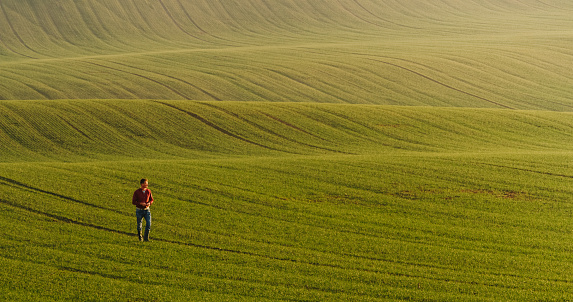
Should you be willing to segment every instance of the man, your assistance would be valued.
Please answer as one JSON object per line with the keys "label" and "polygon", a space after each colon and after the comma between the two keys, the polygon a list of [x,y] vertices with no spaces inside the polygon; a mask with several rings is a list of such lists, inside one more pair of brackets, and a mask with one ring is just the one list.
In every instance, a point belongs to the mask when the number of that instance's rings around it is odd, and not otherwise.
{"label": "man", "polygon": [[[141,179],[140,182],[141,187],[134,192],[132,199],[132,204],[136,206],[137,229],[140,242],[141,241],[149,241],[149,234],[151,227],[151,215],[149,207],[153,202],[154,200],[151,192],[148,188],[148,179]],[[142,218],[145,218],[146,223],[144,236],[142,238]]]}

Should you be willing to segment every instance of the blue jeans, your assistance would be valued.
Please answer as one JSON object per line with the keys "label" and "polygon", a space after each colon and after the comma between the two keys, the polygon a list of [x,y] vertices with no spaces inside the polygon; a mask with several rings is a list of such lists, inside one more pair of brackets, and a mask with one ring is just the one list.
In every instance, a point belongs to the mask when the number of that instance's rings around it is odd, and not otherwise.
{"label": "blue jeans", "polygon": [[146,210],[137,208],[136,210],[137,224],[137,228],[138,232],[141,232],[142,228],[142,218],[145,218],[146,224],[145,229],[146,231],[150,231],[151,227],[151,214],[149,209]]}

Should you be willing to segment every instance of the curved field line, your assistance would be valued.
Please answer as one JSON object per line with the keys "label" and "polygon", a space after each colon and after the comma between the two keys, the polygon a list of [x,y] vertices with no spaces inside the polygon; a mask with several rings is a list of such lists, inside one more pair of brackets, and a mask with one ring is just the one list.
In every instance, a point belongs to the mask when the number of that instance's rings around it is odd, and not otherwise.
{"label": "curved field line", "polygon": [[267,113],[262,113],[266,116],[280,123],[296,130],[324,141],[328,141],[328,140],[309,132],[297,126],[280,119],[279,118]]}
{"label": "curved field line", "polygon": [[59,115],[60,119],[70,127],[75,130],[75,131],[79,133],[86,138],[91,141],[95,141],[83,131],[64,118],[63,116]]}
{"label": "curved field line", "polygon": [[[279,94],[278,89],[271,89],[277,87],[275,86],[270,88],[263,85],[256,80],[251,80],[246,76],[252,76],[253,74],[256,76],[260,76],[260,74],[251,71],[245,68],[241,71],[243,76],[239,80],[237,74],[231,71],[227,72],[222,70],[217,70],[217,74],[213,73],[214,76],[218,76],[220,80],[223,80],[250,94],[251,94],[264,101],[275,100],[281,100],[285,101],[287,100],[284,95]],[[255,98],[249,97],[252,101]],[[271,80],[267,79],[267,84]],[[256,86],[254,87],[249,87],[249,85]]]}
{"label": "curved field line", "polygon": [[[13,26],[8,15],[4,6],[3,1],[0,1],[0,10],[2,10],[3,14],[8,25],[11,30],[15,36],[20,42],[22,45],[34,53],[39,54],[38,52],[33,49],[29,46],[27,44],[18,33]],[[19,54],[32,59],[37,59],[35,58],[27,55],[21,54]]]}
{"label": "curved field line", "polygon": [[[226,21],[227,20],[232,20],[235,25],[233,26],[237,29],[240,34],[247,36],[249,36],[244,33],[248,33],[253,37],[258,37],[262,36],[261,34],[257,32],[252,30],[238,22],[232,16],[227,5],[221,4],[220,1],[215,1],[217,2],[212,2],[219,5],[218,12],[224,11],[227,17]],[[226,23],[227,27],[230,24]],[[246,44],[250,44],[248,43],[243,43]]]}
{"label": "curved field line", "polygon": [[[354,68],[358,68],[361,72],[356,74],[360,74],[365,72],[379,79],[380,80],[375,80],[370,77],[361,77],[361,80],[372,84],[379,87],[377,89],[383,88],[393,92],[397,94],[401,94],[402,92],[393,88],[384,86],[380,87],[380,81],[386,81],[393,84],[404,88],[401,89],[406,89],[413,90],[413,88],[403,84],[396,81],[391,78],[385,77],[373,71],[366,68],[367,65],[360,64],[362,65],[350,65]],[[376,61],[376,60],[369,58],[375,55],[368,55],[370,54],[341,51],[336,51],[343,55],[354,55],[362,57]],[[303,48],[310,53],[314,53],[320,55],[324,54],[311,48]],[[391,59],[400,60],[416,64],[420,64],[415,62],[397,58],[389,57],[385,57]],[[429,97],[435,98],[436,97],[429,94],[423,94]],[[330,64],[324,63],[320,63],[327,66]],[[382,63],[387,63],[383,61],[379,61]],[[441,102],[445,105],[447,103]],[[341,64],[338,61],[337,64]],[[418,91],[417,93],[423,93]],[[424,102],[419,104],[425,104]]]}
{"label": "curved field line", "polygon": [[545,1],[538,0],[537,2],[545,6],[550,8],[555,9],[563,10],[565,8],[554,6],[556,5],[552,5],[544,2]]}
{"label": "curved field line", "polygon": [[[504,52],[504,56],[525,64],[526,65],[531,66],[556,75],[560,77],[568,80],[572,80],[573,76],[572,77],[570,66],[567,64],[573,62],[573,54],[561,53],[568,56],[567,61],[569,62],[561,62],[557,63],[550,61],[545,58],[541,57],[536,57],[537,64],[536,62],[527,60],[530,55],[528,54],[525,55],[511,50],[500,49],[499,52]],[[565,70],[569,73],[566,74],[557,71],[557,68]],[[551,66],[556,68],[547,68],[547,66]]]}
{"label": "curved field line", "polygon": [[[83,70],[78,74],[78,69],[66,64],[62,64],[58,66],[58,73],[62,75],[66,74],[78,81],[85,83],[92,89],[103,92],[105,98],[111,94],[115,96],[125,95],[125,97],[117,97],[122,98],[140,99],[141,97],[136,88],[130,87],[123,81],[114,81],[105,77],[104,74],[112,74],[108,71],[93,70]],[[78,97],[77,95],[73,98],[80,98],[86,94],[80,94]],[[89,94],[88,97],[92,98]],[[87,63],[86,61],[81,63]],[[63,87],[68,89],[69,87]],[[101,74],[101,76],[97,75]]]}
{"label": "curved field line", "polygon": [[[7,76],[7,72],[13,75],[18,75],[16,76],[20,77],[28,78],[13,71],[3,70],[2,69],[3,74],[0,75],[0,77],[3,77],[19,83],[27,87],[46,99],[51,99],[51,97],[46,93],[42,91],[31,83],[27,81],[22,81],[18,79]],[[36,81],[36,82],[44,84],[44,83]]]}
{"label": "curved field line", "polygon": [[[435,281],[474,285],[479,284],[483,286],[489,287],[527,290],[525,286],[506,285],[498,283],[472,280],[460,280],[444,277],[428,276],[412,273],[403,273],[373,268],[361,267],[346,267],[340,264],[328,263],[323,263],[315,261],[267,255],[250,251],[226,248],[162,238],[155,237],[153,240],[155,241],[215,251],[242,255],[276,261],[295,263],[305,265],[350,271],[364,272],[416,279],[430,280]],[[80,221],[70,218],[45,212],[11,202],[6,200],[0,199],[0,203],[29,212],[48,217],[62,222],[131,237],[136,237],[136,234]],[[343,253],[339,255],[355,258],[408,265],[419,267],[428,267],[433,268],[433,266],[420,263],[412,263],[369,257],[364,257],[359,255],[347,254]],[[518,278],[519,277],[530,280],[547,280],[545,279],[524,277],[513,274],[496,273],[486,274],[487,275],[501,276]],[[567,280],[552,279],[552,281],[569,283]],[[485,273],[478,272],[480,275]],[[322,290],[317,288],[316,290]]]}
{"label": "curved field line", "polygon": [[41,193],[49,195],[63,199],[69,201],[91,207],[103,210],[110,211],[121,214],[125,214],[123,212],[99,206],[83,201],[70,197],[66,196],[53,192],[31,186],[6,177],[0,176],[0,181],[8,185],[28,191],[37,193]]}
{"label": "curved field line", "polygon": [[[362,21],[370,24],[375,26],[384,28],[386,28],[381,25],[366,19],[358,15],[345,6],[340,0],[338,0],[338,2],[343,9],[348,13],[358,19]],[[383,21],[385,21],[384,19]]]}
{"label": "curved field line", "polygon": [[[68,35],[63,34],[61,28],[55,24],[57,23],[53,14],[46,14],[46,17],[42,19],[46,20],[47,26],[51,28],[50,33],[46,29],[46,24],[42,25],[42,29],[44,34],[49,36],[53,36],[57,41],[68,46],[62,48],[68,50],[70,45],[73,46],[74,44],[68,37]],[[41,20],[42,18],[39,14],[43,11],[40,9],[35,9],[31,11],[37,20]]]}
{"label": "curved field line", "polygon": [[206,125],[226,135],[242,141],[251,144],[267,149],[275,151],[288,152],[286,151],[277,149],[258,143],[240,136],[220,127],[217,125],[204,118],[199,115],[181,108],[169,103],[160,101],[154,101],[157,103],[162,104],[166,106],[174,109],[184,113],[196,119]]}
{"label": "curved field line", "polygon": [[[366,260],[396,264],[411,266],[431,268],[455,272],[456,269],[446,266],[427,263],[419,263],[410,261],[387,259],[375,256],[354,254],[343,252],[322,250],[318,248],[310,248],[306,247],[303,249],[327,254]],[[341,230],[329,228],[319,224],[311,224],[273,217],[264,217],[266,218],[278,221],[283,221],[287,223],[294,223],[327,230],[359,235],[367,237],[380,238],[396,241],[405,241],[390,237],[381,237],[376,234],[350,230]],[[462,283],[478,284],[495,287],[518,288],[510,285],[506,286],[497,284],[483,282],[481,283],[473,281],[453,280],[412,275],[404,273],[390,273],[388,274],[410,277],[421,278],[431,280],[443,281],[447,280]],[[198,201],[185,199],[185,201],[221,210],[229,210],[219,206]],[[513,277],[522,277],[517,275],[505,273],[493,273],[477,272],[477,274],[484,275],[489,275]],[[440,246],[434,245],[429,242],[422,243],[417,240],[404,240],[407,242],[424,245],[433,246]],[[293,245],[275,242],[270,244],[293,249]],[[352,270],[375,272],[382,272],[376,269],[352,268]],[[250,215],[258,215],[256,214],[234,209],[234,212]],[[244,238],[244,240],[260,243],[266,243],[268,242]],[[292,259],[283,259],[290,261],[304,263],[304,261]],[[453,247],[454,249],[458,249],[464,251],[468,249]],[[336,267],[329,264],[322,264],[333,268]],[[340,266],[335,266],[342,269],[350,269]],[[172,242],[178,244],[187,244],[180,242]],[[178,197],[172,196],[170,197],[180,200]],[[201,191],[206,188],[198,187]],[[218,191],[215,193],[219,194],[222,193]],[[236,195],[230,195],[231,198]],[[267,205],[258,203],[258,205]],[[279,260],[278,258],[273,257],[274,259]],[[526,278],[530,280],[535,278]],[[225,185],[225,183],[218,183]],[[329,218],[332,216],[325,216]],[[430,231],[429,233],[435,235]],[[316,214],[310,214],[313,216]],[[257,254],[256,256],[262,256]],[[263,255],[262,257],[268,257]]]}
{"label": "curved field line", "polygon": [[[179,23],[174,17],[162,0],[158,0],[158,1],[163,8],[167,15],[173,23],[174,24],[184,33],[189,36],[195,39],[205,42],[209,42],[209,41],[202,39],[197,36],[192,34],[185,29]],[[205,33],[207,33],[201,29],[201,28],[197,26],[193,20],[189,19],[199,30]],[[183,7],[182,10],[184,10]]]}
{"label": "curved field line", "polygon": [[[107,24],[97,12],[99,11],[97,7],[93,6],[95,1],[85,1],[86,5],[89,5],[92,12],[93,11],[94,12],[94,16],[97,20],[99,25],[103,32],[107,34],[109,37],[113,37],[116,38],[112,41],[118,43],[128,48],[130,47],[129,43],[125,42],[124,39],[119,38],[105,25]],[[100,41],[102,41],[106,44],[107,44],[120,51],[123,51],[127,48],[122,48],[111,44],[103,39],[100,38]],[[90,26],[86,24],[87,27],[91,30]]]}
{"label": "curved field line", "polygon": [[[265,127],[260,125],[241,116],[228,110],[224,109],[213,104],[201,103],[206,106],[213,108],[225,113],[241,120],[263,131],[272,135],[297,144],[305,146],[322,150],[334,152],[338,153],[349,154],[349,153],[344,152],[337,150],[319,146],[300,142],[296,140],[283,135]],[[317,138],[324,140],[324,139],[283,121],[267,113],[262,114],[272,119],[290,127],[302,132],[310,135]]]}
{"label": "curved field line", "polygon": [[[294,24],[289,22],[284,22],[284,18],[279,20],[271,19],[265,21],[273,25],[277,28],[284,30],[288,33],[290,33],[303,30],[303,31],[307,31],[307,29],[303,27],[303,28],[299,27]],[[269,12],[276,15],[272,7],[274,3],[274,0],[268,1],[270,0],[261,0],[260,2],[265,9]],[[260,15],[264,16],[264,14],[260,12]],[[269,4],[269,2],[273,2],[273,4]],[[262,9],[258,9],[259,13]]]}
{"label": "curved field line", "polygon": [[514,167],[502,165],[486,163],[478,163],[478,164],[496,167],[510,169],[528,172],[545,175],[558,177],[565,178],[569,178],[573,179],[573,175],[562,174],[549,172],[539,171],[529,169]]}
{"label": "curved field line", "polygon": [[[206,95],[207,95],[213,99],[219,101],[221,101],[221,99],[200,87],[182,79],[172,76],[153,71],[146,70],[141,68],[131,66],[126,64],[115,62],[112,63],[123,66],[134,69],[152,73],[179,81],[188,85],[200,91]],[[167,88],[169,86],[163,85]],[[190,98],[185,98],[188,99]]]}
{"label": "curved field line", "polygon": [[[352,119],[340,113],[335,112],[326,108],[321,107],[317,107],[317,109],[321,111],[341,119],[349,123],[354,124],[369,130],[374,130],[373,128],[363,124],[356,120],[352,120]],[[362,138],[372,142],[377,142],[377,141],[373,139],[373,138],[361,133],[356,130],[345,127],[342,126],[342,130],[343,130],[348,133],[352,133],[353,136],[361,137]]]}
{"label": "curved field line", "polygon": [[0,41],[5,48],[11,52],[21,56],[26,57],[30,59],[35,59],[35,58],[22,53],[16,51],[3,41],[4,40],[0,38]]}
{"label": "curved field line", "polygon": [[[314,261],[303,261],[303,260],[265,255],[253,252],[227,248],[223,248],[201,244],[158,238],[154,238],[153,240],[157,241],[205,249],[238,254],[274,260],[291,262],[332,268],[349,269],[340,265],[321,263]],[[134,233],[117,230],[106,227],[80,221],[70,218],[45,212],[12,202],[6,200],[0,199],[0,204],[4,204],[13,207],[18,208],[33,213],[51,218],[60,221],[76,225],[128,236],[133,237],[138,236]],[[393,273],[383,272],[375,269],[359,268],[353,268],[352,270],[373,272],[380,273],[391,274]],[[410,276],[412,277],[425,278],[437,280],[437,279],[420,276]],[[394,273],[403,276],[407,276],[406,274]]]}
{"label": "curved field line", "polygon": [[[544,87],[541,83],[536,82],[508,68],[502,68],[498,66],[485,64],[484,62],[470,58],[471,57],[454,56],[459,59],[457,60],[450,58],[443,58],[446,60],[463,65],[464,64],[460,59],[469,61],[473,61],[476,65],[480,64],[485,67],[493,69],[497,72],[487,74],[494,79],[494,83],[489,84],[489,86],[495,86],[498,88],[504,88],[503,84],[499,84],[495,79],[496,78],[500,80],[511,82],[511,83],[524,89],[529,88],[530,90],[533,86]],[[514,53],[509,52],[506,57],[510,57],[516,61],[524,64],[542,69],[546,71],[556,70],[534,65],[530,62],[517,57],[518,56],[511,57]],[[569,108],[573,108],[573,105],[568,104],[561,102],[555,101],[551,98],[547,98],[543,100],[545,102]],[[557,67],[561,67],[561,66],[545,60],[544,63]],[[565,77],[565,76],[553,71],[552,73],[560,77]],[[459,80],[468,84],[473,84],[466,80],[460,79]],[[552,91],[556,91],[557,89],[553,87]],[[520,84],[518,81],[524,82]],[[529,83],[529,86],[525,85]]]}
{"label": "curved field line", "polygon": [[[390,272],[384,272],[378,269],[362,268],[350,268],[339,265],[307,261],[283,257],[279,257],[271,256],[249,251],[244,251],[235,249],[221,248],[213,246],[160,238],[156,238],[153,240],[169,243],[188,246],[205,249],[246,255],[274,260],[291,262],[316,266],[320,266],[348,270],[390,274],[390,275],[425,279],[439,281],[448,281],[460,283],[479,284],[486,286],[516,288],[518,287],[506,286],[484,282],[480,283],[473,281],[453,280],[442,278],[436,278],[406,273]],[[311,250],[317,252],[346,257],[411,266],[433,268],[448,271],[456,271],[455,269],[445,266],[435,265],[427,263],[420,263],[400,260],[386,259],[379,257],[321,250],[316,248],[303,248],[306,250]],[[127,232],[115,230],[91,224],[76,221],[65,217],[52,215],[8,202],[0,199],[0,201],[26,210],[30,210],[36,213],[48,216],[66,222],[83,226],[91,227],[97,229],[130,236],[136,236]],[[287,248],[297,248],[288,244],[284,244],[276,242],[272,243],[261,241],[245,239],[257,243],[265,243],[271,245],[276,245]],[[220,207],[198,201],[190,200],[184,200],[198,204],[219,209],[225,209]],[[488,273],[478,272],[478,274],[491,275],[500,275],[514,277],[520,277],[516,275],[500,273]],[[357,232],[347,230],[342,232],[368,236],[378,237],[372,234]],[[320,225],[303,224],[313,227],[329,230],[333,230]],[[288,223],[293,222],[285,219],[277,219]],[[246,212],[238,211],[238,213],[243,213],[253,215]],[[412,243],[420,243],[413,239]],[[175,198],[173,195],[169,197]]]}
{"label": "curved field line", "polygon": [[[365,11],[365,12],[379,20],[401,27],[420,30],[424,28],[422,28],[410,26],[398,23],[385,19],[382,18],[378,16],[369,10],[362,4],[357,0],[352,1]],[[381,25],[371,22],[357,16],[345,7],[343,6],[348,12],[354,15],[362,20],[371,24],[376,25],[382,27]],[[337,1],[340,3],[340,0]]]}
{"label": "curved field line", "polygon": [[[206,31],[197,24],[189,14],[188,12],[183,5],[180,0],[176,0],[179,6],[186,16],[191,23],[199,30],[203,33],[216,39],[223,40],[223,41],[232,42],[231,40],[226,39],[218,37]],[[163,4],[162,0],[158,1],[163,5]],[[230,46],[232,45],[228,45],[226,46]]]}
{"label": "curved field line", "polygon": [[173,88],[157,80],[152,79],[152,78],[135,73],[133,73],[128,71],[99,64],[92,62],[87,61],[83,61],[83,62],[100,67],[113,70],[120,72],[129,74],[148,80],[168,89],[187,100],[189,100],[189,98]]}
{"label": "curved field line", "polygon": [[506,105],[496,102],[469,92],[460,89],[439,81],[432,78],[421,73],[405,67],[396,64],[381,60],[371,58],[367,58],[367,60],[373,61],[381,63],[401,69],[417,75],[435,83],[452,90],[477,98],[492,104],[508,109],[516,109]]}
{"label": "curved field line", "polygon": [[[315,22],[318,21],[325,24],[333,24],[340,25],[337,21],[332,15],[328,13],[323,10],[324,6],[316,3],[316,1],[299,1],[305,4],[305,6],[310,6],[311,8],[310,10],[306,9],[302,6],[298,5],[305,14],[310,19]],[[312,13],[313,15],[308,14]],[[327,22],[323,21],[327,20]]]}
{"label": "curved field line", "polygon": [[[264,69],[273,73],[277,74],[294,82],[309,88],[313,91],[316,91],[320,93],[328,96],[338,100],[343,103],[346,103],[346,101],[338,96],[332,93],[327,92],[312,86],[309,84],[303,81],[299,80],[294,77],[289,75],[285,72],[268,68]],[[312,95],[308,97],[312,99]]]}
{"label": "curved field line", "polygon": [[[106,33],[109,37],[113,37],[109,30],[104,26],[105,22],[102,21],[101,17],[97,14],[92,2],[94,1],[89,1],[83,2],[90,6],[92,13],[93,11],[93,16],[97,19],[98,23],[98,29],[100,30],[95,31],[93,27],[86,23],[87,17],[88,14],[83,10],[78,7],[78,1],[74,1],[75,9],[81,17],[83,22],[85,26],[91,33],[95,37],[102,43],[113,49],[117,51],[122,51],[122,49],[110,43],[101,37]],[[121,39],[117,39],[115,40],[121,43]]]}
{"label": "curved field line", "polygon": [[[4,204],[30,212],[49,217],[60,221],[82,226],[94,228],[99,230],[103,230],[115,233],[131,236],[136,236],[136,234],[132,234],[127,232],[115,230],[110,228],[105,227],[83,222],[62,216],[61,216],[38,210],[22,205],[12,202],[6,200],[0,199],[0,203]],[[122,214],[124,214],[123,212],[115,211]],[[105,209],[108,210],[110,209]]]}

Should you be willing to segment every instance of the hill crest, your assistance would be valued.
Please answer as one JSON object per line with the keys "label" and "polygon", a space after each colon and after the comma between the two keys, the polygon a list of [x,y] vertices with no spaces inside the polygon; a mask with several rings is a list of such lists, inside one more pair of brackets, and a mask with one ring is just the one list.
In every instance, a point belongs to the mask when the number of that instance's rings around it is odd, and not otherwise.
{"label": "hill crest", "polygon": [[170,99],[244,101],[314,102],[501,108],[568,111],[573,109],[573,75],[567,63],[571,61],[571,3],[564,1],[488,1],[434,0],[430,1],[350,0],[327,1],[290,0],[208,1],[63,0],[59,1],[5,0],[0,5],[0,99]]}
{"label": "hill crest", "polygon": [[238,156],[276,156],[288,154],[311,155],[329,154],[334,155],[393,153],[478,152],[495,152],[527,150],[531,152],[536,150],[563,152],[571,147],[563,142],[570,141],[573,125],[570,113],[480,109],[380,106],[364,105],[322,104],[164,101],[125,100],[63,101],[0,101],[0,157],[2,162],[122,160],[137,158],[172,159]]}

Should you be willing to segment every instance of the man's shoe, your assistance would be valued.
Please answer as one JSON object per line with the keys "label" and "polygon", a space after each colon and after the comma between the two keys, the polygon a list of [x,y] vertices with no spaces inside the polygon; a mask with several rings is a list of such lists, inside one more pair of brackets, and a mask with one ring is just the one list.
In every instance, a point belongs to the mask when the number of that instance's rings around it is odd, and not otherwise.
{"label": "man's shoe", "polygon": [[149,240],[149,230],[145,230],[144,237],[143,236],[143,241],[148,242]]}

